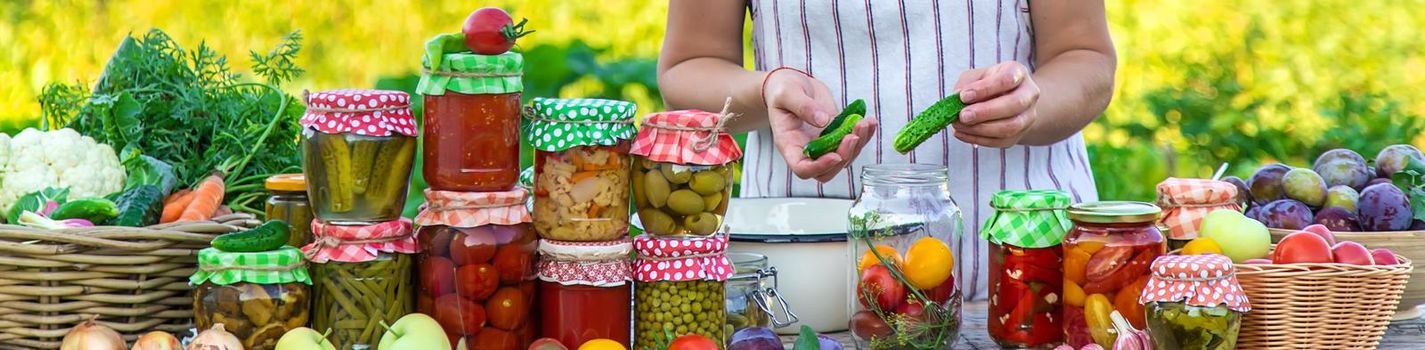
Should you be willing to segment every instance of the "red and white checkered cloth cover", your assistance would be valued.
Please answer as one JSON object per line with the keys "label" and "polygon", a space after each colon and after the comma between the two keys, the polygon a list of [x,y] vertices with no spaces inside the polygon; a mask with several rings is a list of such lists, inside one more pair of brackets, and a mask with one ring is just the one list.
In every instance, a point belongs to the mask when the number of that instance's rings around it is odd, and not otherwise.
{"label": "red and white checkered cloth cover", "polygon": [[1197,237],[1202,218],[1212,211],[1222,209],[1241,211],[1241,207],[1235,201],[1238,189],[1228,182],[1202,179],[1182,178],[1168,178],[1157,185],[1157,205],[1163,208],[1163,214],[1157,224],[1168,229],[1168,238],[1176,240],[1190,240]]}
{"label": "red and white checkered cloth cover", "polygon": [[439,225],[458,228],[469,228],[487,225],[512,225],[532,222],[528,207],[525,204],[530,192],[523,188],[516,188],[508,191],[494,192],[464,192],[425,190],[426,203],[415,219],[415,223],[421,226]]}
{"label": "red and white checkered cloth cover", "polygon": [[1151,265],[1152,276],[1139,298],[1139,304],[1146,304],[1152,302],[1182,302],[1192,306],[1213,307],[1225,304],[1229,309],[1240,312],[1248,312],[1251,308],[1247,295],[1243,291],[1235,274],[1235,268],[1231,260],[1225,256],[1213,254],[1203,255],[1171,255],[1158,257]]}
{"label": "red and white checkered cloth cover", "polygon": [[303,127],[312,128],[327,134],[350,133],[361,135],[383,137],[396,133],[413,137],[417,135],[415,129],[416,124],[409,106],[409,95],[402,91],[352,89],[325,91],[310,93],[305,96],[307,110],[299,122]]}
{"label": "red and white checkered cloth cover", "polygon": [[[363,262],[375,260],[382,253],[414,254],[420,250],[412,232],[412,220],[403,218],[397,221],[390,221],[372,225],[360,226],[347,226],[327,224],[317,219],[310,225],[314,235],[314,242],[307,245],[302,248],[304,254],[309,261],[316,263],[325,263],[329,261],[348,262]],[[358,241],[382,240],[382,242],[363,243]]]}
{"label": "red and white checkered cloth cover", "polygon": [[699,151],[694,144],[707,139],[712,131],[683,130],[687,129],[711,129],[718,126],[720,117],[718,113],[695,110],[678,110],[650,114],[644,118],[639,127],[639,131],[631,147],[630,154],[643,156],[652,161],[690,165],[719,165],[732,162],[741,158],[742,152],[731,135],[725,132],[719,132],[714,142],[704,150]]}
{"label": "red and white checkered cloth cover", "polygon": [[635,269],[635,280],[642,282],[662,282],[667,281],[676,282],[701,280],[724,281],[732,276],[735,271],[725,251],[728,245],[727,236],[717,235],[706,238],[673,238],[661,239],[645,234],[634,238],[634,248],[638,256]]}

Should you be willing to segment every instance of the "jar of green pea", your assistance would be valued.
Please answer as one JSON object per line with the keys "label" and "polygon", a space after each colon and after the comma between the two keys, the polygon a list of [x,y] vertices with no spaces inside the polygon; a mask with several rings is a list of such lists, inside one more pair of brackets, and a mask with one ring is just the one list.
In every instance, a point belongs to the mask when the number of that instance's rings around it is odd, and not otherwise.
{"label": "jar of green pea", "polygon": [[722,235],[692,239],[667,239],[655,238],[646,234],[635,238],[634,247],[638,255],[635,269],[634,316],[634,348],[642,349],[671,341],[670,338],[691,334],[698,334],[717,341],[725,341],[725,282],[735,272],[726,254],[727,238]]}

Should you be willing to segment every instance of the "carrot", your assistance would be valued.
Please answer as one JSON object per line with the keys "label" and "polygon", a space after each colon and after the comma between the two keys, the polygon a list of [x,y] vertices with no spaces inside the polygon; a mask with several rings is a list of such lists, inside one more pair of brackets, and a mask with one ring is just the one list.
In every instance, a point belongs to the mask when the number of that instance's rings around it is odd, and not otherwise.
{"label": "carrot", "polygon": [[573,174],[570,178],[570,184],[576,184],[586,179],[595,177],[600,173],[597,171],[581,171]]}
{"label": "carrot", "polygon": [[221,174],[213,174],[208,177],[193,190],[194,199],[189,204],[182,212],[177,221],[199,221],[211,219],[222,204],[224,198],[225,186]]}
{"label": "carrot", "polygon": [[194,197],[194,193],[190,190],[184,189],[173,193],[165,200],[160,223],[168,223],[177,220],[181,215],[183,211],[192,201]]}

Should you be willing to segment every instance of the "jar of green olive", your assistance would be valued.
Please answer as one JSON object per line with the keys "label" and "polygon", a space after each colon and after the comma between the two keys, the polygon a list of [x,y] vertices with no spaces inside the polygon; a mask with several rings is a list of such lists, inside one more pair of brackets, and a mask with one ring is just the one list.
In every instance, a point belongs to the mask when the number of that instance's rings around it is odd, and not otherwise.
{"label": "jar of green olive", "polygon": [[728,242],[725,236],[717,235],[705,238],[675,239],[658,238],[647,234],[634,238],[634,248],[637,254],[635,271],[634,314],[634,348],[640,349],[671,340],[665,338],[671,335],[697,334],[716,340],[725,340],[725,281],[734,274],[734,270],[725,252]]}
{"label": "jar of green olive", "polygon": [[631,176],[633,201],[645,232],[658,237],[707,237],[717,232],[721,227],[733,186],[733,168],[742,154],[732,137],[721,128],[727,117],[723,114],[692,110],[663,112],[650,114],[641,122],[642,128],[635,138],[630,151],[634,156]]}

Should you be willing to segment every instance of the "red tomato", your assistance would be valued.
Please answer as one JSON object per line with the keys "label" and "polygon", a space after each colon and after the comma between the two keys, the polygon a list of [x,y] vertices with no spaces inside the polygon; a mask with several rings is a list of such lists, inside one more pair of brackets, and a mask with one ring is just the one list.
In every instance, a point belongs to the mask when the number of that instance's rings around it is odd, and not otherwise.
{"label": "red tomato", "polygon": [[454,263],[448,259],[441,257],[429,257],[422,260],[420,266],[420,287],[423,292],[431,297],[438,297],[451,293],[455,291],[455,277],[456,271]]}
{"label": "red tomato", "polygon": [[495,292],[486,303],[486,309],[489,313],[491,326],[506,330],[514,330],[523,325],[526,320],[530,315],[528,302],[521,291],[514,287],[504,287]]}
{"label": "red tomato", "polygon": [[462,33],[464,33],[466,46],[476,53],[484,55],[497,55],[508,51],[514,45],[515,40],[531,32],[524,31],[523,26],[527,21],[523,20],[518,24],[514,24],[509,14],[503,10],[498,8],[487,7],[476,10],[466,20],[462,28]]}
{"label": "red tomato", "polygon": [[924,305],[918,300],[913,298],[903,303],[894,310],[895,314],[907,316],[912,319],[921,319],[924,315]]}
{"label": "red tomato", "polygon": [[418,241],[422,248],[430,255],[445,257],[449,257],[451,242],[457,231],[454,229],[442,227],[423,227],[418,234]]}
{"label": "red tomato", "polygon": [[1272,254],[1272,261],[1278,264],[1301,263],[1333,263],[1333,258],[1331,247],[1323,237],[1315,233],[1303,231],[1298,231],[1284,237],[1278,244]]}
{"label": "red tomato", "polygon": [[461,267],[456,273],[455,280],[457,284],[456,289],[457,294],[463,297],[476,302],[483,301],[490,297],[498,287],[499,283],[499,276],[494,266],[489,264],[477,264]]}
{"label": "red tomato", "polygon": [[486,311],[481,305],[459,297],[454,294],[449,294],[436,299],[435,304],[436,309],[433,317],[448,334],[473,334],[480,331],[486,323]]}
{"label": "red tomato", "polygon": [[495,243],[495,238],[488,231],[480,230],[473,230],[468,233],[462,233],[453,235],[449,250],[453,261],[459,266],[463,266],[488,262],[495,254],[497,250]]}
{"label": "red tomato", "polygon": [[690,334],[678,337],[669,344],[668,350],[718,350],[720,349],[717,343],[710,339],[704,336],[695,334]]}
{"label": "red tomato", "polygon": [[492,350],[521,350],[517,338],[513,333],[496,328],[486,327],[474,336],[473,344],[467,344],[469,349]]}
{"label": "red tomato", "polygon": [[855,313],[851,318],[849,327],[851,332],[857,337],[864,340],[868,340],[880,338],[887,338],[891,336],[893,332],[889,325],[872,311],[868,310],[863,310]]}
{"label": "red tomato", "polygon": [[517,283],[526,279],[533,272],[534,266],[534,260],[531,247],[520,244],[511,244],[500,247],[494,258],[494,265],[499,272],[499,276],[500,282],[507,284]]}
{"label": "red tomato", "polygon": [[950,299],[954,295],[956,286],[953,273],[945,282],[927,292],[927,297],[936,303],[944,303]]}
{"label": "red tomato", "polygon": [[429,315],[433,315],[435,310],[435,303],[434,298],[423,294],[419,296],[417,302],[417,312]]}
{"label": "red tomato", "polygon": [[861,279],[857,286],[858,298],[863,306],[869,307],[873,299],[882,311],[892,311],[906,299],[906,291],[905,286],[897,282],[888,268],[881,264],[875,264],[862,271]]}

